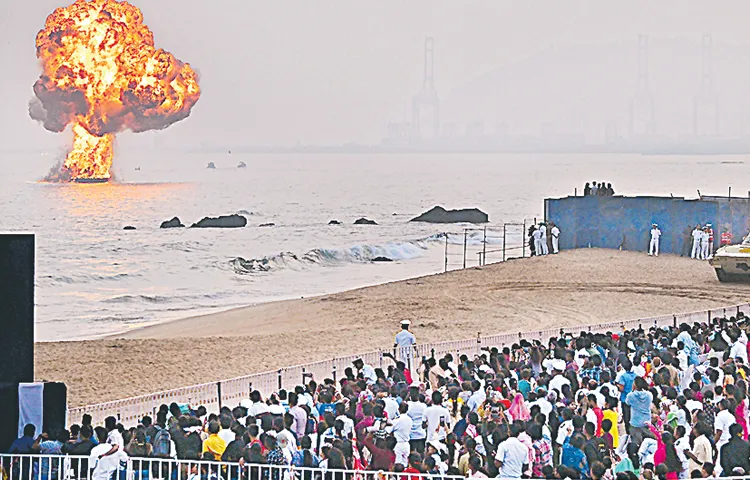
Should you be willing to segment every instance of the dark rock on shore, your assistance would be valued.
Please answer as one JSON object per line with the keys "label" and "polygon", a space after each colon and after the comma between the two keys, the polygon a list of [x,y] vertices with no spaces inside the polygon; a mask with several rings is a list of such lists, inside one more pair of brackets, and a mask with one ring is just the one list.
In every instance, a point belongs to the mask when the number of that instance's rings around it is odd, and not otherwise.
{"label": "dark rock on shore", "polygon": [[172,219],[161,223],[160,228],[164,229],[165,228],[178,228],[185,227],[185,225],[181,223],[180,219],[177,217],[173,217]]}
{"label": "dark rock on shore", "polygon": [[337,220],[330,220],[328,223],[328,225],[341,225],[341,222]]}
{"label": "dark rock on shore", "polygon": [[133,226],[128,225],[123,228],[123,230],[136,230],[136,228],[137,227]]}
{"label": "dark rock on shore", "polygon": [[370,261],[375,262],[393,262],[393,259],[387,257],[379,256],[374,258]]}
{"label": "dark rock on shore", "polygon": [[190,228],[239,228],[247,226],[247,220],[244,216],[233,214],[233,215],[214,217],[205,217],[198,222],[193,224]]}
{"label": "dark rock on shore", "polygon": [[264,223],[257,226],[262,227],[271,227],[275,226],[275,223]]}
{"label": "dark rock on shore", "polygon": [[441,223],[472,223],[477,224],[489,222],[488,215],[476,208],[455,210],[445,210],[442,206],[437,206],[409,221],[414,222]]}
{"label": "dark rock on shore", "polygon": [[365,218],[359,218],[353,223],[356,225],[379,225],[373,220],[372,220]]}

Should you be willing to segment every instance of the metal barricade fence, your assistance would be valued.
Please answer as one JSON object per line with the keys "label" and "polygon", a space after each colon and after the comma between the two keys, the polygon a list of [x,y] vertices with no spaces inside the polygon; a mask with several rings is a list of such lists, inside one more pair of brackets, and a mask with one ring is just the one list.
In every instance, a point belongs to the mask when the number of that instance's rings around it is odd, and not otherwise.
{"label": "metal barricade fence", "polygon": [[173,459],[129,457],[118,464],[117,460],[104,460],[107,465],[98,460],[92,465],[88,456],[38,455],[0,454],[1,478],[12,480],[93,480],[97,478],[109,478],[113,480],[188,480],[192,479],[219,480],[439,480],[465,480],[463,476],[421,474],[415,473],[399,473],[382,471],[331,469],[283,465],[251,464],[194,460],[177,460]]}
{"label": "metal barricade fence", "polygon": [[[86,413],[92,415],[93,424],[102,424],[107,416],[113,416],[126,427],[133,426],[145,415],[155,416],[161,404],[179,403],[205,406],[209,412],[217,412],[221,406],[233,407],[249,397],[251,391],[258,390],[265,397],[282,388],[290,390],[314,378],[318,383],[327,377],[339,381],[345,374],[345,369],[352,366],[353,361],[360,358],[367,364],[384,370],[393,362],[383,354],[389,352],[399,360],[403,353],[392,348],[339,357],[307,364],[287,367],[274,371],[258,373],[221,381],[176,389],[88,406],[68,409],[68,423],[75,423]],[[422,357],[441,356],[450,353],[456,358],[462,354],[472,357],[481,353],[483,349],[493,347],[501,349],[519,343],[522,339],[539,341],[543,343],[566,332],[576,334],[583,331],[598,333],[621,333],[627,329],[678,326],[682,323],[690,324],[707,322],[714,317],[735,316],[739,313],[750,315],[750,303],[732,306],[694,312],[589,325],[573,326],[526,332],[504,333],[459,340],[417,345],[411,353],[411,369],[416,370]]]}

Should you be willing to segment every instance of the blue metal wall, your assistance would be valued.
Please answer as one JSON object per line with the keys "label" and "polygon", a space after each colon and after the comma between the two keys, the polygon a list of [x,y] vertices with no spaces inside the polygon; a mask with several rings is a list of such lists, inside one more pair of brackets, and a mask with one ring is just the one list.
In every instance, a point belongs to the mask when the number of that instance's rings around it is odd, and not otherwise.
{"label": "blue metal wall", "polygon": [[696,224],[704,225],[709,222],[713,225],[715,246],[718,247],[722,231],[729,231],[733,234],[735,244],[750,230],[750,200],[745,198],[705,197],[699,200],[687,200],[683,198],[659,197],[602,197],[588,196],[545,200],[545,216],[547,221],[557,224],[561,230],[560,249],[592,247],[647,251],[651,224],[657,223],[662,232],[660,252],[689,255],[692,243],[691,233]]}

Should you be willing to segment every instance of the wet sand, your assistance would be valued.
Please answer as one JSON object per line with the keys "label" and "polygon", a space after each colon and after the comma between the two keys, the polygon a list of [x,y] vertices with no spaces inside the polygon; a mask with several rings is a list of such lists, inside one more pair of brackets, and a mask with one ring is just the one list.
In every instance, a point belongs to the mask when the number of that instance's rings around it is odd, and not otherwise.
{"label": "wet sand", "polygon": [[112,338],[85,341],[36,343],[36,379],[66,382],[70,407],[95,403],[228,378],[391,346],[401,318],[412,319],[412,330],[420,343],[476,337],[477,333],[488,334],[590,324],[714,308],[750,301],[750,284],[720,284],[707,263],[665,254],[655,259],[642,253],[597,249],[582,249],[549,256],[518,260],[358,289],[331,295],[255,305],[209,315],[178,320],[138,329]]}

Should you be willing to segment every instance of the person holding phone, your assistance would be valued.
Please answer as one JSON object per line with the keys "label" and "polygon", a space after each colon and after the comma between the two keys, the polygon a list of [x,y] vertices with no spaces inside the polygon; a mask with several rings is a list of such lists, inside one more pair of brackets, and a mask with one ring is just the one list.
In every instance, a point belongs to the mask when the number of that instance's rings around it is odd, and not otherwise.
{"label": "person holding phone", "polygon": [[448,409],[442,405],[442,394],[438,391],[433,391],[431,397],[431,405],[426,408],[424,414],[424,419],[427,436],[427,442],[434,440],[441,442],[445,441],[448,432],[450,428],[450,413]]}

